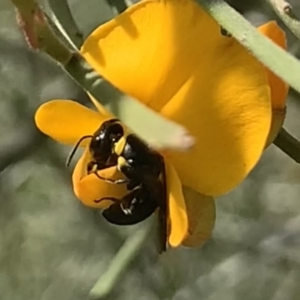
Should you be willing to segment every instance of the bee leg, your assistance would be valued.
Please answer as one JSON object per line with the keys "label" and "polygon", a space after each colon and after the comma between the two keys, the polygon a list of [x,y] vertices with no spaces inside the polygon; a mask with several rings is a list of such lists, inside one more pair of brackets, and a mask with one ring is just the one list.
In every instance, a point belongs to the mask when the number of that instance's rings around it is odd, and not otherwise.
{"label": "bee leg", "polygon": [[118,205],[125,215],[131,215],[134,207],[134,205],[137,201],[135,197],[136,192],[134,191],[132,191],[124,196],[122,199],[120,199],[113,197],[104,197],[98,200],[94,200],[95,203],[98,203],[105,200],[109,200],[115,202],[115,205]]}
{"label": "bee leg", "polygon": [[149,197],[149,192],[142,187],[137,187],[122,198],[119,203],[114,203],[109,207],[102,212],[103,217],[109,222],[116,225],[132,225],[141,222],[153,214],[157,207],[157,203],[150,198]]}
{"label": "bee leg", "polygon": [[106,200],[112,201],[117,203],[121,201],[122,200],[114,197],[103,197],[100,199],[94,200],[95,203],[99,203]]}
{"label": "bee leg", "polygon": [[141,185],[141,182],[140,181],[135,179],[131,179],[127,184],[127,190],[130,191],[135,189]]}
{"label": "bee leg", "polygon": [[96,172],[98,171],[93,172],[93,174],[94,174],[100,179],[106,182],[113,184],[127,184],[131,181],[128,179],[116,179],[116,180],[108,178],[103,177]]}

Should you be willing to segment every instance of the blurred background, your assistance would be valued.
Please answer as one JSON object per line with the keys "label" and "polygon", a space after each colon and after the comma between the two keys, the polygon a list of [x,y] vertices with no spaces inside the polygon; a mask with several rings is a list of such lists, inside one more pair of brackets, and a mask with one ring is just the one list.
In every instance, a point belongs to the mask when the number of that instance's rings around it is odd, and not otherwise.
{"label": "blurred background", "polygon": [[[41,103],[53,98],[67,98],[86,103],[87,97],[68,76],[52,61],[44,55],[29,50],[16,24],[15,12],[9,0],[0,0],[0,180],[0,300],[84,300],[100,275],[104,273],[113,257],[124,241],[137,227],[117,228],[106,223],[98,212],[85,207],[74,197],[71,186],[70,172],[64,164],[70,148],[62,146],[41,135],[35,127],[33,120],[34,112]],[[161,256],[157,255],[153,242],[149,240],[116,287],[110,299],[123,300],[156,300],[160,299],[189,300],[233,300],[238,299],[253,300],[281,300],[300,299],[300,167],[273,145],[265,153],[260,162],[246,181],[231,193],[217,199],[217,221],[213,236],[201,249],[180,248],[171,250]],[[112,17],[113,13],[105,1],[97,0],[69,0],[70,7],[79,26],[86,36],[98,25]],[[255,26],[277,17],[262,0],[233,0],[229,2],[247,17]],[[291,90],[289,97],[285,127],[300,140],[300,96]],[[300,53],[300,44],[288,33],[289,51],[298,57]],[[295,0],[291,2],[300,16],[300,2]]]}

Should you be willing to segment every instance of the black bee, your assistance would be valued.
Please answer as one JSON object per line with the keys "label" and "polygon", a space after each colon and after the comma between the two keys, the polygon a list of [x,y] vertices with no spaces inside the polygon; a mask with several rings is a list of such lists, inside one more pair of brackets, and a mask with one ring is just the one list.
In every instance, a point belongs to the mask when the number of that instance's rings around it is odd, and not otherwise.
{"label": "black bee", "polygon": [[[81,142],[87,138],[91,138],[89,149],[93,160],[88,165],[88,172],[93,173],[101,179],[113,184],[126,184],[128,193],[120,199],[115,198],[108,195],[100,199],[95,199],[96,204],[106,199],[114,202],[108,208],[104,209],[102,213],[105,219],[109,222],[118,225],[132,225],[141,222],[153,214],[158,207],[159,209],[159,216],[161,243],[162,251],[166,250],[167,228],[167,204],[165,170],[164,159],[158,152],[151,149],[139,138],[133,134],[126,134],[124,128],[118,119],[113,119],[105,121],[93,135],[85,136],[80,139],[71,153],[67,162],[68,165],[76,150]],[[113,180],[109,178],[103,178],[96,172],[112,166],[117,166],[118,170],[125,175],[124,179]]]}
{"label": "black bee", "polygon": [[[89,147],[90,152],[93,158],[93,160],[89,163],[88,168],[89,173],[93,171],[98,177],[97,171],[113,166],[117,164],[117,155],[112,154],[112,144],[117,141],[123,136],[124,132],[123,128],[116,118],[111,120],[104,122],[96,132],[92,135],[88,135],[81,137],[73,149],[68,158],[66,164],[68,167],[76,151],[83,140],[87,139],[91,139]],[[105,178],[99,177],[103,180]]]}

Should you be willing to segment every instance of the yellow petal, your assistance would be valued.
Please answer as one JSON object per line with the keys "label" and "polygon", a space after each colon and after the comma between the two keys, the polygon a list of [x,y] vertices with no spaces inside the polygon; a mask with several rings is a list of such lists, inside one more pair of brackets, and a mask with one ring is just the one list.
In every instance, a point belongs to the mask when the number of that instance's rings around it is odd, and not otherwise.
{"label": "yellow petal", "polygon": [[187,153],[172,153],[172,161],[183,184],[207,195],[220,195],[233,188],[244,179],[258,161],[265,145],[271,122],[270,91],[265,72],[261,64],[233,39],[220,35],[220,26],[193,1],[187,0],[141,1],[113,20],[96,29],[86,40],[81,50],[82,54],[96,70],[120,89],[147,104],[155,110],[159,110],[167,117],[184,125],[197,140],[195,147]]}
{"label": "yellow petal", "polygon": [[266,148],[274,141],[283,125],[285,118],[286,114],[286,110],[284,107],[283,109],[277,110],[273,110],[272,113],[272,120],[270,132],[267,140],[266,147]]}
{"label": "yellow petal", "polygon": [[[108,206],[113,202],[109,201],[102,201],[96,204],[93,200],[97,200],[103,197],[113,197],[120,198],[127,192],[126,185],[116,185],[108,183],[98,178],[95,174],[91,174],[87,175],[87,164],[91,158],[87,147],[79,160],[74,170],[72,178],[74,192],[77,197],[84,205],[97,208],[104,208]],[[111,167],[97,172],[98,174],[106,178],[116,179],[120,178],[124,178],[123,174],[118,171],[116,167]]]}
{"label": "yellow petal", "polygon": [[211,237],[211,234],[214,227],[216,215],[215,208],[215,203],[213,198],[209,196],[202,195],[191,189],[183,186],[183,191],[185,200],[188,218],[188,234],[183,243],[184,246],[193,247],[198,247],[202,245],[207,239]]}
{"label": "yellow petal", "polygon": [[177,247],[181,244],[187,233],[188,227],[188,223],[186,209],[181,183],[175,170],[173,166],[165,159],[166,177],[166,183],[168,199],[168,204],[170,227],[170,232],[168,240],[170,245],[173,247]]}
{"label": "yellow petal", "polygon": [[[289,88],[287,84],[268,69],[266,67],[270,88],[271,88],[271,92],[272,108],[275,110],[279,110],[284,108],[286,102],[288,90]],[[275,21],[271,21],[259,27],[258,30],[269,38],[275,43],[279,46],[286,50],[287,44],[285,32],[281,29]]]}
{"label": "yellow petal", "polygon": [[263,74],[257,65],[251,63],[251,57],[248,62],[232,62],[240,56],[236,52],[232,57],[231,62],[235,63],[229,68],[223,67],[224,73],[213,72],[211,66],[212,78],[208,81],[201,81],[198,85],[194,85],[192,80],[186,83],[167,105],[163,108],[162,113],[167,117],[184,125],[196,139],[196,144],[188,153],[176,152],[171,153],[171,160],[178,173],[183,184],[207,195],[219,195],[229,191],[242,181],[252,169],[260,158],[265,145],[270,126],[271,115],[268,88],[264,81]]}
{"label": "yellow petal", "polygon": [[[93,134],[107,118],[99,113],[88,108],[74,101],[68,100],[57,100],[59,99],[47,102],[40,106],[35,115],[35,121],[37,126],[43,133],[64,144],[74,144],[83,136]],[[82,146],[86,145],[90,142],[90,138],[82,142]]]}
{"label": "yellow petal", "polygon": [[198,19],[204,13],[194,1],[184,0],[177,0],[151,1],[142,1],[132,6],[123,13],[99,27],[88,36],[80,51],[82,55],[96,71],[110,81],[121,90],[145,103],[149,104],[158,111],[178,90],[193,70],[193,66],[186,64],[182,57],[196,54],[201,56],[201,52],[198,52],[198,47],[206,43],[202,37],[203,28],[199,32],[199,25],[196,32],[194,26],[200,23]]}

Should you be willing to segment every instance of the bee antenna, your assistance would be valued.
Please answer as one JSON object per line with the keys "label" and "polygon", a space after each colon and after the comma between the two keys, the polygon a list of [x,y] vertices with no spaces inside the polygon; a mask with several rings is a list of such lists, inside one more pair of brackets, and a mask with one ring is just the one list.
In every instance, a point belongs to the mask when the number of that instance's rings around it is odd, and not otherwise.
{"label": "bee antenna", "polygon": [[67,168],[69,166],[78,148],[82,142],[83,141],[88,138],[92,138],[94,136],[90,135],[86,135],[86,136],[81,137],[76,144],[70,153],[67,159],[66,164]]}

